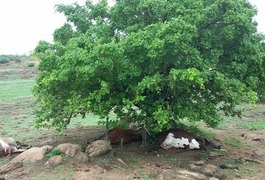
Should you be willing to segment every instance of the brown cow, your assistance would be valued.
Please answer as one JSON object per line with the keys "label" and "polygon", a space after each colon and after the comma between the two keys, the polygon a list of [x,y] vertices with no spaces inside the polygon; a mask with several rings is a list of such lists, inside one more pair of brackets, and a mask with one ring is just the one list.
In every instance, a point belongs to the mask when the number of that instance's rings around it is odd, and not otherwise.
{"label": "brown cow", "polygon": [[136,131],[128,129],[115,128],[111,130],[110,129],[108,133],[108,137],[109,139],[111,144],[120,144],[122,140],[123,144],[127,144],[131,142],[137,141],[142,139],[142,138],[138,131]]}

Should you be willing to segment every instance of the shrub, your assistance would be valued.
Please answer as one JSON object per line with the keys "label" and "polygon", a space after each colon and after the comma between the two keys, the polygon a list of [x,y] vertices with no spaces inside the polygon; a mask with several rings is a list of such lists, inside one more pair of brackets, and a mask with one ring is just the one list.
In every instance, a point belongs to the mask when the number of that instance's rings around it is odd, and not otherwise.
{"label": "shrub", "polygon": [[33,63],[28,63],[28,65],[26,66],[30,67],[34,67],[36,65]]}
{"label": "shrub", "polygon": [[54,156],[62,154],[60,150],[61,149],[56,148],[55,147],[52,151],[46,154],[45,153],[45,157],[50,158]]}
{"label": "shrub", "polygon": [[6,55],[0,55],[0,64],[4,64],[9,62],[10,61]]}
{"label": "shrub", "polygon": [[21,62],[21,56],[15,55],[0,55],[0,64],[2,64],[10,62],[10,61]]}

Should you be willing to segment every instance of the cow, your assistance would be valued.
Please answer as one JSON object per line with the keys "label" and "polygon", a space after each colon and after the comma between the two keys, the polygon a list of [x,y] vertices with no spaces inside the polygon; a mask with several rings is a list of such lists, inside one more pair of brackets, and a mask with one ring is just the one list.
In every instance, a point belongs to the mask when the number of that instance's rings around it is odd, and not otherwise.
{"label": "cow", "polygon": [[158,143],[162,148],[167,149],[174,147],[177,148],[182,148],[197,149],[201,149],[206,151],[206,148],[207,146],[211,146],[213,148],[220,149],[220,146],[216,144],[205,139],[199,138],[197,138],[190,133],[184,130],[176,128],[173,128],[166,131],[162,132],[157,135],[157,139]]}
{"label": "cow", "polygon": [[0,156],[7,155],[9,155],[13,153],[17,153],[22,152],[31,147],[31,146],[24,145],[27,146],[25,149],[22,149],[22,144],[17,141],[16,141],[12,138],[4,138],[0,137]]}

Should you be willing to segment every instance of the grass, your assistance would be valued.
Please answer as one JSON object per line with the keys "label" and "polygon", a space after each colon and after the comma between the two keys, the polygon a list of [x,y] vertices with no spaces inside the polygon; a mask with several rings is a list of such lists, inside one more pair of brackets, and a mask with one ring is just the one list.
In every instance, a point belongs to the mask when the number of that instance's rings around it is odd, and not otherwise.
{"label": "grass", "polygon": [[226,144],[231,146],[237,148],[243,147],[244,143],[243,145],[243,141],[242,143],[239,139],[232,137],[227,137],[225,140],[225,142]]}
{"label": "grass", "polygon": [[253,170],[257,168],[262,169],[263,169],[263,166],[261,165],[257,165],[256,163],[250,162],[243,162],[243,163],[238,161],[232,160],[226,160],[226,164],[230,164],[230,165],[238,167],[238,170],[237,168],[233,169],[224,169],[225,172],[229,174],[233,174],[238,178],[240,178],[246,175],[249,177],[249,176],[253,176],[255,175]]}
{"label": "grass", "polygon": [[[28,177],[26,178],[33,180],[55,180],[53,179],[60,180],[68,180],[72,179],[74,173],[74,169],[71,166],[63,165],[52,168],[43,168],[43,165],[41,165],[38,170],[39,171],[34,171],[34,173],[30,173]],[[36,166],[33,162],[34,167]]]}
{"label": "grass", "polygon": [[[237,129],[254,130],[265,130],[265,119],[261,119],[255,120],[255,119],[250,121],[241,119],[237,117],[224,117],[224,121],[217,127],[220,129]],[[265,107],[264,108],[265,110]]]}
{"label": "grass", "polygon": [[239,123],[239,127],[243,128],[241,129],[256,130],[265,130],[265,118],[264,120],[254,121],[245,121],[240,124]]}
{"label": "grass", "polygon": [[[237,107],[244,112],[242,114],[243,119],[242,119],[238,117],[223,117],[224,119],[222,123],[217,127],[220,129],[236,129],[255,130],[265,130],[265,104],[257,104],[254,106],[247,104],[244,103]],[[249,117],[249,119],[247,118],[245,117]]]}
{"label": "grass", "polygon": [[61,149],[56,148],[55,147],[52,151],[46,154],[45,153],[45,157],[50,158],[57,155],[61,155],[62,154],[60,150]]}
{"label": "grass", "polygon": [[131,163],[138,163],[142,160],[139,156],[131,155],[129,156],[128,156],[127,160]]}
{"label": "grass", "polygon": [[22,97],[32,97],[32,89],[35,82],[34,80],[11,80],[9,81],[0,81],[0,102],[10,101],[12,102],[17,101]]}
{"label": "grass", "polygon": [[[20,141],[24,142],[27,140],[31,140],[31,143],[36,140],[50,130],[44,129],[36,129],[34,126],[33,100],[32,89],[36,80],[31,79],[27,80],[21,79],[14,80],[0,81],[0,124],[4,127],[0,132],[0,136],[13,137]],[[98,116],[88,114],[84,120],[80,117],[73,118],[69,126],[69,128],[80,126],[89,126],[96,125],[99,120]]]}

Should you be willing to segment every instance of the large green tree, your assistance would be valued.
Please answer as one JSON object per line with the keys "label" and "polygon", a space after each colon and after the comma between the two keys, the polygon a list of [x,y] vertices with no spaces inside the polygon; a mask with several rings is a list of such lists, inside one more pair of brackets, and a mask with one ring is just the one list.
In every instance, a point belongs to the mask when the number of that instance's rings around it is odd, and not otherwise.
{"label": "large green tree", "polygon": [[191,122],[203,121],[210,126],[216,126],[221,120],[220,111],[227,115],[240,115],[235,106],[244,101],[254,102],[264,83],[264,49],[262,49],[262,36],[257,33],[256,24],[253,20],[256,11],[247,0],[118,0],[113,7],[108,7],[107,0],[102,0],[95,4],[89,1],[83,6],[77,4],[67,5],[58,5],[57,10],[65,15],[68,23],[54,31],[54,43],[40,42],[34,52],[41,60],[39,67],[40,71],[34,92],[39,105],[36,114],[36,122],[39,127],[55,127],[59,129],[65,128],[73,117],[79,114],[93,113],[104,118],[111,113],[116,113],[118,122],[123,116],[129,121],[137,121],[151,133],[156,133],[177,123],[182,119],[187,119]]}

